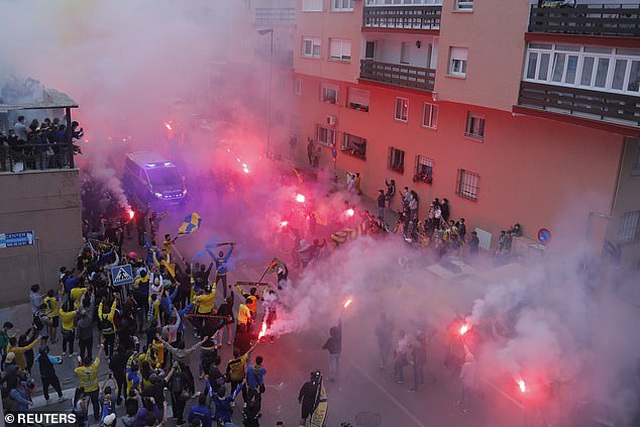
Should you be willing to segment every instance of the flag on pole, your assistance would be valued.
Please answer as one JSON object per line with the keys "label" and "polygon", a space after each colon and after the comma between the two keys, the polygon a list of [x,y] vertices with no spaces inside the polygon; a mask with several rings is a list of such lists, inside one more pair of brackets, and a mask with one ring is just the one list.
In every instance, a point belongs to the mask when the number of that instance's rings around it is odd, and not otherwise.
{"label": "flag on pole", "polygon": [[269,265],[268,269],[268,273],[272,274],[277,272],[279,268],[284,268],[284,262],[278,258],[274,257]]}
{"label": "flag on pole", "polygon": [[178,235],[190,234],[196,231],[200,226],[202,219],[198,214],[194,212],[187,216],[178,231]]}
{"label": "flag on pole", "polygon": [[310,421],[310,427],[327,427],[327,419],[328,405],[326,391],[323,383],[323,379],[320,374],[319,382],[317,390],[316,397],[314,404],[314,408],[311,414]]}

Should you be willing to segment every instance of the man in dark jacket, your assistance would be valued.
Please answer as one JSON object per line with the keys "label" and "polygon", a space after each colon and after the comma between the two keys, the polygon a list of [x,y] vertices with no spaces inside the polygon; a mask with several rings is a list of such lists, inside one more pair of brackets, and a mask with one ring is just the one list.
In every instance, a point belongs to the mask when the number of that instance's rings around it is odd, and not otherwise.
{"label": "man in dark jacket", "polygon": [[126,397],[126,368],[127,362],[132,352],[127,353],[121,344],[116,349],[111,358],[109,364],[109,368],[113,373],[113,378],[115,379],[118,389],[117,403],[119,406],[122,402],[122,396]]}
{"label": "man in dark jacket", "polygon": [[329,350],[329,360],[330,366],[329,381],[335,381],[339,373],[339,359],[341,351],[342,332],[341,327],[341,316],[337,326],[331,327],[329,332],[330,336],[322,348],[324,350]]}
{"label": "man in dark jacket", "polygon": [[47,345],[43,345],[39,350],[39,354],[35,357],[35,361],[39,363],[39,367],[42,384],[42,387],[46,403],[49,404],[49,385],[53,386],[58,395],[58,402],[65,401],[62,391],[60,382],[58,377],[56,374],[54,366],[56,364],[62,364],[62,358],[49,355],[49,348]]}

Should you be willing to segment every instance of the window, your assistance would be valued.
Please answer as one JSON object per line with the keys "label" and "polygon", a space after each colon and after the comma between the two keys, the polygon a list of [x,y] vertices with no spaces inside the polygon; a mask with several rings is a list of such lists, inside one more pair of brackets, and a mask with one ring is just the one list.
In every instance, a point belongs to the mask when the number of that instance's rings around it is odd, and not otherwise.
{"label": "window", "polygon": [[355,110],[369,112],[369,99],[370,95],[368,91],[361,90],[356,88],[348,88],[347,97],[347,107]]}
{"label": "window", "polygon": [[456,192],[461,197],[472,200],[477,200],[477,196],[479,188],[479,181],[480,177],[478,174],[462,169],[458,169],[458,176]]}
{"label": "window", "polygon": [[455,10],[462,11],[473,11],[473,0],[455,0]]}
{"label": "window", "polygon": [[434,104],[424,103],[423,105],[423,109],[422,126],[433,129],[437,129],[438,106]]}
{"label": "window", "polygon": [[431,184],[433,180],[433,160],[421,155],[416,156],[415,168],[415,172],[413,182],[420,182],[424,183]]}
{"label": "window", "polygon": [[622,217],[622,221],[619,235],[619,242],[622,244],[628,243],[632,243],[636,242],[640,240],[640,229],[638,226],[638,220],[640,216],[640,211],[633,211],[625,213]]}
{"label": "window", "polygon": [[321,84],[321,88],[320,101],[330,104],[338,104],[338,87],[333,85],[325,84]]}
{"label": "window", "polygon": [[332,10],[335,11],[353,11],[353,0],[331,0],[332,2]]}
{"label": "window", "polygon": [[395,115],[395,119],[399,121],[407,122],[408,120],[408,99],[402,98],[396,98]]}
{"label": "window", "polygon": [[374,59],[375,57],[375,48],[376,44],[375,41],[367,41],[365,47],[365,59]]}
{"label": "window", "polygon": [[331,60],[350,62],[351,60],[351,41],[342,39],[330,39],[330,51],[329,55]]}
{"label": "window", "polygon": [[336,136],[336,131],[330,128],[317,124],[316,127],[316,142],[322,145],[332,148],[335,146]]}
{"label": "window", "polygon": [[485,121],[484,117],[470,111],[467,115],[467,120],[465,132],[466,137],[478,140],[483,141],[484,137],[485,127]]}
{"label": "window", "polygon": [[453,76],[466,77],[467,58],[468,52],[468,48],[454,47],[450,47],[450,59],[449,74]]}
{"label": "window", "polygon": [[297,78],[294,82],[294,94],[300,96],[301,94],[302,87],[302,83],[301,79]]}
{"label": "window", "polygon": [[404,151],[397,149],[393,147],[390,147],[388,157],[387,168],[393,171],[400,173],[404,173]]}
{"label": "window", "polygon": [[635,154],[635,158],[633,166],[633,170],[634,174],[640,173],[640,141],[636,140],[635,147],[636,152]]}
{"label": "window", "polygon": [[611,91],[637,96],[640,91],[640,49],[618,49],[571,45],[557,45],[538,43],[529,43],[525,67],[524,80],[573,87],[580,87],[592,90]]}
{"label": "window", "polygon": [[302,52],[302,56],[306,57],[317,58],[321,58],[321,40],[318,38],[303,37]]}
{"label": "window", "polygon": [[350,134],[345,132],[342,139],[341,152],[364,160],[366,159],[366,146],[367,142],[365,138]]}
{"label": "window", "polygon": [[305,12],[309,12],[322,11],[323,9],[323,0],[302,0],[302,11]]}

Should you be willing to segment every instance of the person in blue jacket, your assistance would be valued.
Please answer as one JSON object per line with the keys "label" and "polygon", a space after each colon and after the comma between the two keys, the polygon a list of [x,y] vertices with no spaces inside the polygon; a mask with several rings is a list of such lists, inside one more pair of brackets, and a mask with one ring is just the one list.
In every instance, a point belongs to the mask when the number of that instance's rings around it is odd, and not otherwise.
{"label": "person in blue jacket", "polygon": [[220,243],[217,245],[218,247],[222,246],[229,245],[230,247],[225,256],[224,251],[219,251],[217,256],[211,251],[209,247],[205,247],[207,251],[216,264],[216,273],[215,282],[222,286],[224,299],[225,298],[226,300],[228,287],[227,283],[228,261],[233,252],[235,244],[236,243],[232,242],[227,243]]}

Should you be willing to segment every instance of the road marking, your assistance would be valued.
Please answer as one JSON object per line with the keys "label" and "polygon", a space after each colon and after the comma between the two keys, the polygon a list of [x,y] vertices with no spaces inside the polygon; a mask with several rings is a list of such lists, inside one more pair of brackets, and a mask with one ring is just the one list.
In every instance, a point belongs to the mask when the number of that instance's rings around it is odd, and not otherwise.
{"label": "road marking", "polygon": [[515,405],[524,410],[524,405],[520,402],[502,390],[490,381],[489,382],[488,380],[484,382],[489,385],[492,388],[498,393]]}
{"label": "road marking", "polygon": [[388,399],[394,403],[411,419],[420,427],[428,427],[423,423],[406,407],[403,404],[387,391],[387,389],[377,382],[364,370],[356,363],[356,361],[348,357],[346,358],[358,371],[381,391]]}

